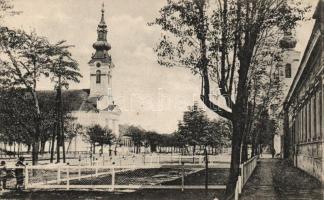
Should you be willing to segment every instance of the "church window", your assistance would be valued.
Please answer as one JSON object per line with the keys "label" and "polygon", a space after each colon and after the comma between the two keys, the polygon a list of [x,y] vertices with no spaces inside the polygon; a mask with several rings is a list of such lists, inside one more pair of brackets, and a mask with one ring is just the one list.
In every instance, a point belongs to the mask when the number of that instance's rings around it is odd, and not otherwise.
{"label": "church window", "polygon": [[289,62],[287,65],[286,63],[285,72],[285,77],[287,78],[291,78],[291,65]]}
{"label": "church window", "polygon": [[102,71],[98,70],[96,72],[96,83],[100,83],[101,81],[101,72]]}
{"label": "church window", "polygon": [[101,65],[99,62],[95,65],[98,67],[102,66]]}

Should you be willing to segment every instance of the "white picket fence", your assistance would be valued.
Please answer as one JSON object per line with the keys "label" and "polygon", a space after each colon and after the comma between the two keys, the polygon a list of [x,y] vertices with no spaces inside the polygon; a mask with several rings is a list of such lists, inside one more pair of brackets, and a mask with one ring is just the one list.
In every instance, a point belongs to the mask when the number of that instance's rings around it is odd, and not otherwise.
{"label": "white picket fence", "polygon": [[254,171],[257,165],[258,156],[257,156],[252,157],[252,158],[245,162],[240,165],[240,174],[236,183],[235,194],[235,200],[238,200],[244,186]]}
{"label": "white picket fence", "polygon": [[[198,167],[193,170],[191,166],[186,170],[183,164],[170,170],[169,168],[162,168],[162,166],[157,164],[153,165],[115,166],[114,165],[108,166],[99,166],[101,165],[89,166],[49,165],[37,166],[26,166],[25,168],[25,182],[24,180],[25,189],[64,189],[68,190],[73,189],[108,189],[113,192],[116,189],[182,189],[180,190],[189,189],[204,189],[206,185],[192,185],[189,183],[185,183],[185,177],[193,173],[197,173],[204,168]],[[158,178],[151,182],[150,181],[153,175],[151,171],[155,169],[169,170],[174,174],[170,176],[166,175]],[[226,185],[208,185],[208,189],[225,189]],[[164,184],[162,183],[182,179],[174,184]],[[162,175],[157,173],[155,176]]]}
{"label": "white picket fence", "polygon": [[[189,163],[196,165],[200,165],[203,164],[205,159],[203,155],[197,155],[193,156],[176,154],[171,155],[169,154],[159,154],[155,155],[153,154],[143,155],[139,155],[133,154],[135,155],[122,156],[124,155],[112,156],[104,155],[91,157],[87,156],[81,157],[77,160],[73,160],[69,161],[70,165],[114,165],[142,165],[161,164],[178,165],[182,163],[182,162]],[[229,158],[225,158],[221,156],[217,155],[209,155],[208,160],[210,164],[216,164],[229,162]]]}

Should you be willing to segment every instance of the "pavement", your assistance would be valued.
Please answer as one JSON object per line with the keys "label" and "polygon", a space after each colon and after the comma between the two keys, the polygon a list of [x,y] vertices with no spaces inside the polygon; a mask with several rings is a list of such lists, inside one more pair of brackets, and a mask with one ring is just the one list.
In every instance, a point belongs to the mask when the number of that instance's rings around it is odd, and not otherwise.
{"label": "pavement", "polygon": [[290,165],[284,160],[274,159],[268,157],[264,157],[258,160],[258,164],[254,172],[244,187],[239,199],[242,200],[310,200],[324,200],[324,192],[319,181],[300,170]]}

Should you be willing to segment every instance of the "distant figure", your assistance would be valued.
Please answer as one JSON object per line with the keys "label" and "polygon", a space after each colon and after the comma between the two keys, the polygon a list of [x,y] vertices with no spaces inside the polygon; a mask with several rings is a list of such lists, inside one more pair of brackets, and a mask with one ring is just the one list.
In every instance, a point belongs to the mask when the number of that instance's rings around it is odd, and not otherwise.
{"label": "distant figure", "polygon": [[24,171],[23,167],[25,167],[24,161],[24,157],[19,157],[17,164],[16,162],[16,167],[20,167],[21,168],[16,168],[15,173],[17,185],[16,183],[16,189],[22,189],[24,182],[24,176],[23,171]]}
{"label": "distant figure", "polygon": [[272,157],[273,159],[276,154],[276,152],[274,148],[272,148],[271,154],[272,152]]}
{"label": "distant figure", "polygon": [[1,190],[6,189],[6,186],[7,174],[8,176],[7,172],[6,163],[5,161],[1,161],[0,170],[0,178]]}

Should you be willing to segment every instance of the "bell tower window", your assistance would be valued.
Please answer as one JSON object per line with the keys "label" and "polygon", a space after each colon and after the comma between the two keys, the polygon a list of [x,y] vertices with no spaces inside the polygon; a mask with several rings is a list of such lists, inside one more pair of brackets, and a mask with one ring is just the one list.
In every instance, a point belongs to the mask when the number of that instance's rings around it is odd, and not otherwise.
{"label": "bell tower window", "polygon": [[285,70],[285,77],[287,78],[291,78],[291,65],[289,62],[287,65],[286,63]]}
{"label": "bell tower window", "polygon": [[96,72],[96,82],[97,84],[101,83],[101,72],[102,71],[98,70]]}

